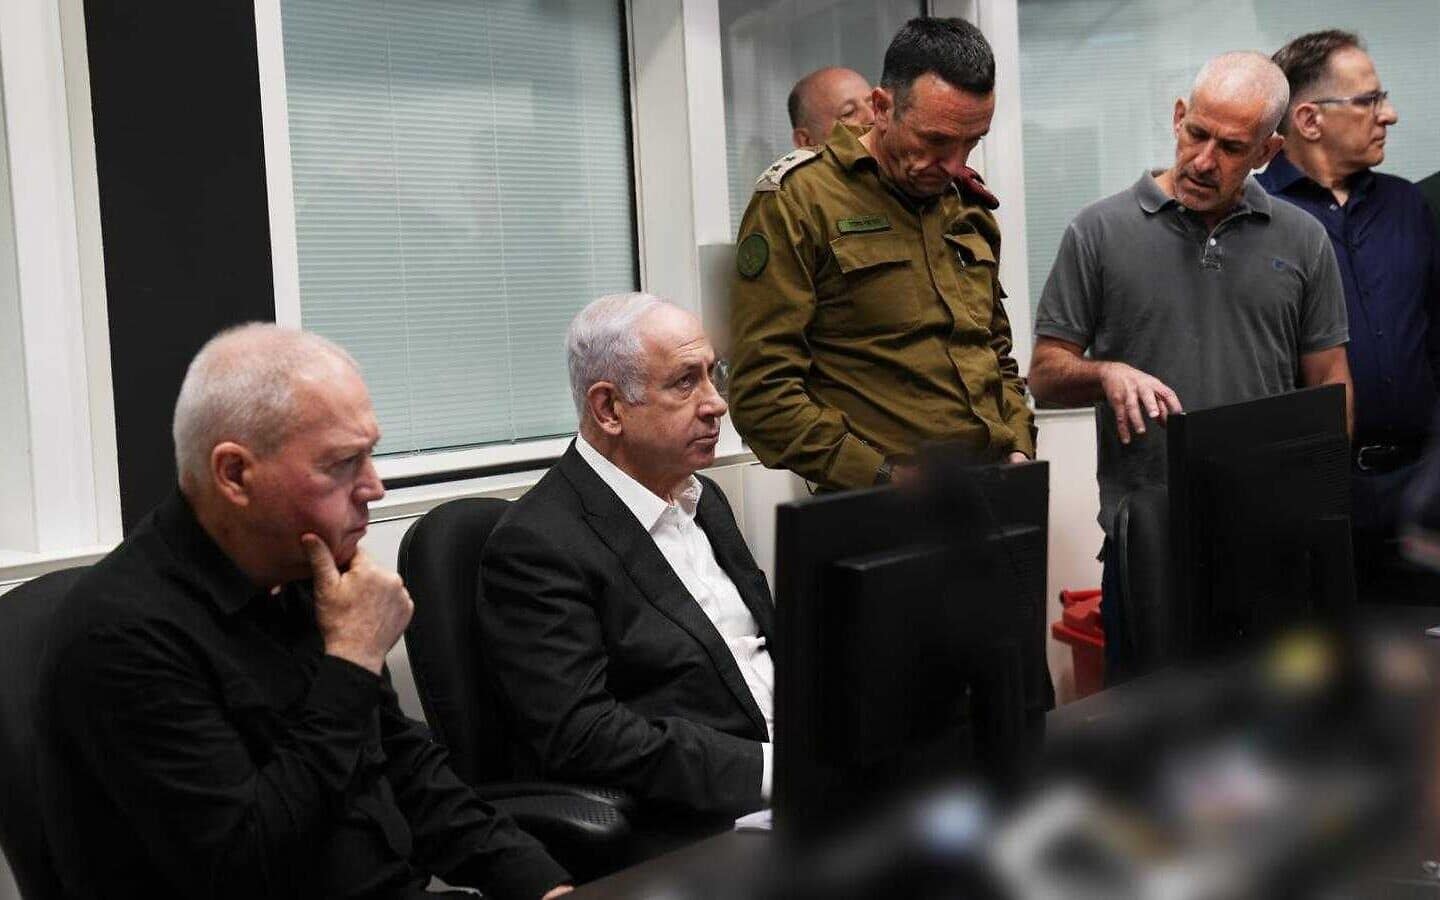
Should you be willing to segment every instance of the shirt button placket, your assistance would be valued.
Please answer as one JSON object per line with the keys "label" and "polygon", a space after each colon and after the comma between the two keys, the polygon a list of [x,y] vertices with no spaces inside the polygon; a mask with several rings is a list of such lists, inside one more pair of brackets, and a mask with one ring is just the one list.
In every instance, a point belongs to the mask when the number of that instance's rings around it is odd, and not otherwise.
{"label": "shirt button placket", "polygon": [[1218,246],[1218,239],[1213,236],[1209,236],[1205,241],[1202,259],[1202,266],[1208,268],[1220,268],[1220,252]]}

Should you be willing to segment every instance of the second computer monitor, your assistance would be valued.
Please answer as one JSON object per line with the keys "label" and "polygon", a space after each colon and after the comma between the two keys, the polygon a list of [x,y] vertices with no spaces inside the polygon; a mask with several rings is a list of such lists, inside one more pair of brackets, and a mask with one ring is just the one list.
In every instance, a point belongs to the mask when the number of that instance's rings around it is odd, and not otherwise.
{"label": "second computer monitor", "polygon": [[780,506],[777,516],[775,811],[777,829],[801,838],[825,833],[908,789],[968,773],[999,784],[1019,778],[1029,751],[1037,745],[1045,711],[1054,702],[1045,655],[1045,582],[1048,470],[1046,463],[974,467],[929,461],[923,484],[910,491],[890,488],[819,496]]}
{"label": "second computer monitor", "polygon": [[1309,616],[1343,614],[1353,602],[1355,592],[1350,533],[1349,444],[1345,424],[1345,390],[1337,384],[1172,416],[1167,427],[1175,655],[1200,659],[1243,647],[1251,640]]}

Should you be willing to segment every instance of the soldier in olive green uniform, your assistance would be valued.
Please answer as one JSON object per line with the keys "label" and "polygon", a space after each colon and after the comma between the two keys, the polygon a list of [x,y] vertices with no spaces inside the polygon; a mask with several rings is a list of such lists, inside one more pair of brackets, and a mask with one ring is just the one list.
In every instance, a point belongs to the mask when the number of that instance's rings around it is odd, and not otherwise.
{"label": "soldier in olive green uniform", "polygon": [[850,488],[882,483],[923,443],[934,441],[965,444],[987,459],[1017,461],[1034,455],[1035,429],[1016,361],[998,279],[999,229],[991,210],[997,204],[964,162],[993,114],[993,56],[970,25],[961,38],[980,41],[989,72],[953,71],[927,46],[900,48],[921,59],[920,71],[891,63],[911,22],[887,51],[882,87],[875,90],[876,127],[868,131],[837,124],[824,148],[793,150],[763,174],[740,228],[732,297],[730,401],[736,426],[764,464],[786,468],[827,488]]}

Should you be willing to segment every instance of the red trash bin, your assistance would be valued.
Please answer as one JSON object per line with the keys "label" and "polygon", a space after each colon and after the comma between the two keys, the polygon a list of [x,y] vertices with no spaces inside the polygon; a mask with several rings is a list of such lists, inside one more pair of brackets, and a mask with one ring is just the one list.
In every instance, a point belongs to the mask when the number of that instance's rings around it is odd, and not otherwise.
{"label": "red trash bin", "polygon": [[1052,635],[1056,640],[1071,646],[1077,699],[1096,693],[1104,687],[1105,656],[1104,651],[1105,641],[1100,608],[1101,591],[1097,589],[1061,591],[1060,600],[1063,608],[1061,620],[1051,624]]}

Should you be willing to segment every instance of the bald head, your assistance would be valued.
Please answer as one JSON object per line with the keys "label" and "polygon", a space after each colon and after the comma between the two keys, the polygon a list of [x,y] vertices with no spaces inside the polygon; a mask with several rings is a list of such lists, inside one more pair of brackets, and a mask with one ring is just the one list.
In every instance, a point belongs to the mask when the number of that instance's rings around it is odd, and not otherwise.
{"label": "bald head", "polygon": [[1176,99],[1171,121],[1176,140],[1175,164],[1155,179],[1158,187],[1198,217],[1212,229],[1241,201],[1250,172],[1265,166],[1279,150],[1285,139],[1275,132],[1288,102],[1288,85],[1281,70],[1263,54],[1236,51],[1217,56],[1204,65],[1195,79],[1189,98]]}
{"label": "bald head", "polygon": [[322,386],[339,374],[358,374],[358,365],[342,348],[315,334],[265,323],[250,323],[223,331],[204,345],[189,366],[176,403],[172,430],[181,487],[189,493],[205,483],[212,449],[226,440],[242,444],[261,457],[275,452],[305,418],[301,407],[307,387]]}
{"label": "bald head", "polygon": [[851,125],[867,126],[873,123],[872,88],[863,76],[851,69],[840,67],[825,67],[809,74],[798,81],[789,95],[788,109],[795,146],[815,146],[823,144],[836,121]]}
{"label": "bald head", "polygon": [[1284,116],[1289,100],[1289,86],[1284,72],[1266,55],[1253,51],[1239,51],[1222,54],[1208,61],[1197,75],[1191,90],[1190,105],[1208,102],[1231,104],[1254,104],[1257,114],[1255,138],[1264,138],[1275,132]]}

